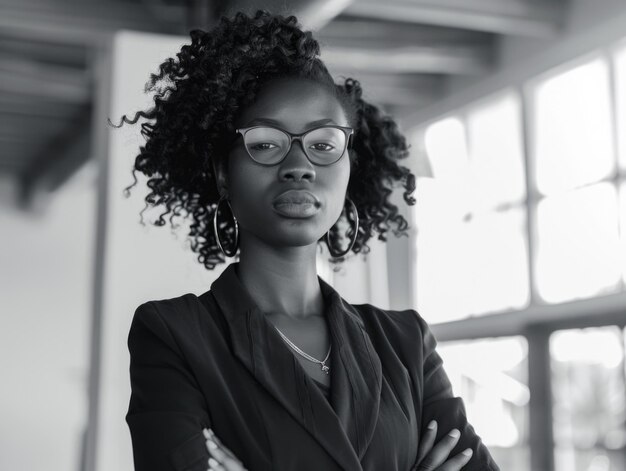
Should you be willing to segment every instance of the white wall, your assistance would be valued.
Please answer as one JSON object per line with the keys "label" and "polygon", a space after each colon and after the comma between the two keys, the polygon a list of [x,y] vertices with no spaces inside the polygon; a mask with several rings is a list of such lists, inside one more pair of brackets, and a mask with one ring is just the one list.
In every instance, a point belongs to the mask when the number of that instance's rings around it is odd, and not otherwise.
{"label": "white wall", "polygon": [[0,469],[17,471],[42,469],[57,470],[78,470],[82,437],[87,421],[87,381],[88,377],[95,205],[95,178],[89,165],[54,194],[34,213],[18,210],[9,204],[3,205],[0,214],[0,416]]}
{"label": "white wall", "polygon": [[[131,192],[131,198],[125,199],[121,191],[132,182],[131,168],[140,145],[145,142],[139,133],[140,125],[124,125],[121,129],[106,128],[102,120],[103,131],[108,133],[108,154],[101,156],[106,162],[108,174],[100,195],[106,202],[102,299],[102,337],[98,441],[96,449],[96,469],[102,471],[132,469],[132,451],[129,431],[124,419],[130,395],[127,336],[134,311],[138,305],[148,300],[174,297],[191,292],[198,294],[208,290],[216,274],[208,271],[195,260],[195,254],[185,246],[185,224],[174,237],[169,226],[153,227],[149,223],[158,213],[147,211],[146,216],[147,222],[145,227],[139,224],[139,212],[144,208],[143,199],[147,192],[142,175],[138,173],[139,183]],[[143,88],[151,73],[157,72],[157,66],[166,58],[174,55],[183,43],[183,38],[121,32],[116,35],[113,42],[111,62],[111,89],[107,114],[116,125],[123,114],[134,116],[135,111],[151,107],[151,96],[143,93]]]}

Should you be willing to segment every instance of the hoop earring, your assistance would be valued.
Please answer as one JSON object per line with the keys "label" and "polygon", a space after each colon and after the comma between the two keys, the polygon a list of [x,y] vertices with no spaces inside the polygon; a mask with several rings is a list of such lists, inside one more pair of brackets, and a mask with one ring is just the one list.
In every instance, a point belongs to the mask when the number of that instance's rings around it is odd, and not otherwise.
{"label": "hoop earring", "polygon": [[358,235],[359,224],[359,220],[358,213],[356,206],[350,198],[346,197],[346,198],[351,205],[353,210],[355,225],[354,234],[350,244],[347,249],[341,252],[335,252],[331,245],[329,236],[330,230],[326,232],[326,243],[328,247],[330,253],[334,258],[338,258],[343,256],[347,254],[352,248],[355,242]]}
{"label": "hoop earring", "polygon": [[[238,225],[237,220],[232,210],[230,203],[227,198],[223,194],[220,198],[216,206],[213,218],[213,227],[216,241],[219,247],[224,254],[228,257],[233,257],[237,253],[239,242],[239,238]],[[226,200],[231,212],[232,217],[234,222],[235,232],[235,247],[233,251],[229,252],[225,251],[220,239],[218,230],[217,217],[218,212],[220,204],[225,200]]]}

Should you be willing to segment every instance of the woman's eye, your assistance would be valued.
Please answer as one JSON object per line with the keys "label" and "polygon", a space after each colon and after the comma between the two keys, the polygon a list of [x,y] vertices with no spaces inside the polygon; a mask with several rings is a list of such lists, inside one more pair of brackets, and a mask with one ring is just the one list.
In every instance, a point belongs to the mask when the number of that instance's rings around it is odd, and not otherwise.
{"label": "woman's eye", "polygon": [[335,148],[331,145],[326,143],[318,143],[311,146],[314,150],[321,151],[329,151]]}
{"label": "woman's eye", "polygon": [[267,143],[258,143],[250,146],[251,149],[256,150],[269,150],[277,146],[273,145],[275,144]]}

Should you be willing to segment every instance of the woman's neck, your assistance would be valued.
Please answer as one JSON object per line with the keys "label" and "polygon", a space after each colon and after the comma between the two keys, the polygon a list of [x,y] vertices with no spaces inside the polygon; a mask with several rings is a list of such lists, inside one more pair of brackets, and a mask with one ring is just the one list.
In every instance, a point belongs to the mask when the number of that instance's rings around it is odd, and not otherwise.
{"label": "woman's neck", "polygon": [[317,274],[315,251],[314,247],[294,247],[290,255],[268,251],[247,251],[242,248],[240,259],[237,269],[237,275],[262,312],[274,315],[285,315],[295,319],[304,319],[310,316],[322,315],[324,311],[324,302]]}

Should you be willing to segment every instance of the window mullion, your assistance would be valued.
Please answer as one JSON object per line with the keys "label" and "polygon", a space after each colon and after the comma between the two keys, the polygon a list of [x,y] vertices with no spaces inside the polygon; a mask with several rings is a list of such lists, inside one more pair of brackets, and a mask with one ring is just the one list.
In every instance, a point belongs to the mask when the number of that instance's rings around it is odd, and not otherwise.
{"label": "window mullion", "polygon": [[550,331],[539,327],[530,327],[526,332],[528,343],[528,386],[530,391],[529,414],[529,436],[531,469],[535,471],[552,471],[554,467],[554,449],[551,376],[550,367],[551,363],[549,342],[550,336]]}
{"label": "window mullion", "polygon": [[[609,106],[610,120],[612,131],[613,154],[615,159],[615,170],[612,179],[617,191],[618,203],[618,213],[616,216],[618,219],[618,229],[621,240],[626,232],[626,227],[623,226],[620,215],[620,177],[621,175],[619,127],[618,96],[617,70],[615,62],[615,55],[607,51],[606,56],[608,67],[609,91]],[[626,290],[626,280],[624,276],[620,276],[620,290]],[[619,258],[619,253],[615,255]]]}
{"label": "window mullion", "polygon": [[534,273],[534,266],[536,242],[536,216],[537,206],[539,199],[539,193],[536,186],[534,177],[535,173],[533,149],[534,137],[532,123],[534,118],[533,107],[533,101],[528,88],[520,87],[520,121],[522,137],[522,150],[524,158],[525,181],[526,187],[526,207],[527,239],[528,275],[529,291],[530,295],[529,306],[535,304],[539,298],[537,292],[537,288]]}

